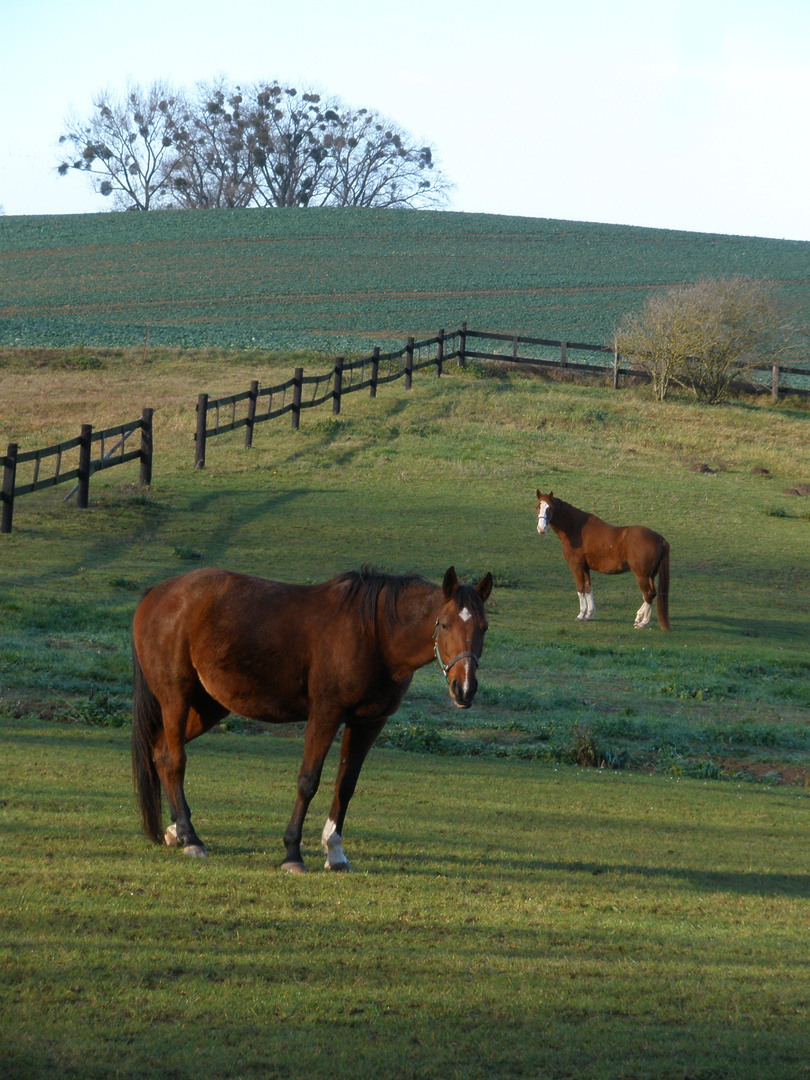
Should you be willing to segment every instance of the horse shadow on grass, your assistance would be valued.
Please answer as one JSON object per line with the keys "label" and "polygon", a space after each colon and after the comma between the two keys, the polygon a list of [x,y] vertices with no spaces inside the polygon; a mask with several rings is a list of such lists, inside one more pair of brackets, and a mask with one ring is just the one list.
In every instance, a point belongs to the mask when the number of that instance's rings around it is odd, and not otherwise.
{"label": "horse shadow on grass", "polygon": [[363,862],[371,873],[400,873],[430,876],[462,876],[489,882],[525,881],[531,875],[548,877],[561,874],[580,879],[602,878],[606,890],[638,890],[640,881],[652,884],[663,880],[699,893],[723,893],[744,896],[810,898],[810,874],[749,870],[706,870],[692,867],[585,860],[551,860],[524,858],[517,851],[512,855],[431,855],[425,852],[409,853],[389,867],[374,865],[379,857],[382,864],[388,861],[382,850],[376,856],[370,848],[357,859],[358,870]]}

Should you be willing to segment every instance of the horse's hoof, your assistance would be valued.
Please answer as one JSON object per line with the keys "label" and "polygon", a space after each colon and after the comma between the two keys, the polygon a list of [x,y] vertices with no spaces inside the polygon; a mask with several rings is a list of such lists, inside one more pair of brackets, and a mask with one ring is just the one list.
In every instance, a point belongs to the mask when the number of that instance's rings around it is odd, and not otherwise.
{"label": "horse's hoof", "polygon": [[288,872],[288,873],[298,875],[306,873],[306,868],[303,862],[289,861],[291,862],[282,862],[282,869]]}
{"label": "horse's hoof", "polygon": [[349,862],[344,860],[343,862],[333,864],[327,860],[324,865],[324,869],[334,872],[351,872]]}
{"label": "horse's hoof", "polygon": [[183,847],[183,855],[198,858],[203,858],[207,857],[207,852],[203,844],[188,844]]}
{"label": "horse's hoof", "polygon": [[585,619],[585,614],[581,613],[576,616],[576,620],[581,621]]}
{"label": "horse's hoof", "polygon": [[180,841],[177,836],[176,826],[173,822],[166,830],[164,834],[164,840],[166,845],[172,847],[180,846]]}

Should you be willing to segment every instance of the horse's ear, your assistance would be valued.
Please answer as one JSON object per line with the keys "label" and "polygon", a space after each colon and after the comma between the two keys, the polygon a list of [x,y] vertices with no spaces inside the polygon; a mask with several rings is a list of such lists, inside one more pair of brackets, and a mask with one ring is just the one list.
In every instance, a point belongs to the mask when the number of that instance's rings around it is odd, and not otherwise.
{"label": "horse's ear", "polygon": [[537,488],[536,491],[536,496],[538,500],[541,498],[541,492],[539,488]]}
{"label": "horse's ear", "polygon": [[549,494],[549,500],[550,502],[553,498],[553,491],[550,491]]}
{"label": "horse's ear", "polygon": [[490,571],[478,582],[475,590],[483,602],[486,602],[491,593],[493,585],[493,577]]}
{"label": "horse's ear", "polygon": [[445,598],[449,601],[456,592],[458,585],[458,580],[453,565],[445,573],[442,586]]}

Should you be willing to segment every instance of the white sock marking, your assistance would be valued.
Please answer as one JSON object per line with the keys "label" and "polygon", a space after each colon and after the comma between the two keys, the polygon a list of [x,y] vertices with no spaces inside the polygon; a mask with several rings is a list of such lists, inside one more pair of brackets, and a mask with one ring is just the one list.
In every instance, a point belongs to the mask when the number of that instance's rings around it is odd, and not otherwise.
{"label": "white sock marking", "polygon": [[324,869],[346,868],[348,863],[342,848],[341,836],[336,832],[336,823],[329,817],[324,827],[321,843],[322,849],[328,856],[324,865]]}
{"label": "white sock marking", "polygon": [[650,623],[652,610],[652,604],[644,601],[637,612],[634,624],[635,628],[644,628]]}

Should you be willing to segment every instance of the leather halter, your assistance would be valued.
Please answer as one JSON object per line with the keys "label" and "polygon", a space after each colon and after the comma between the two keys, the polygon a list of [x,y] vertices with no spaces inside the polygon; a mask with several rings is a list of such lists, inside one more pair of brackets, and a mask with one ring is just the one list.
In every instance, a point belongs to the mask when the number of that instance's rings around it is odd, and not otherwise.
{"label": "leather halter", "polygon": [[480,666],[480,657],[470,651],[462,652],[446,664],[443,662],[439,652],[438,643],[439,619],[437,619],[432,637],[435,641],[434,652],[437,662],[447,682],[449,683],[448,671],[460,660],[464,658],[470,658],[475,662],[476,668]]}

